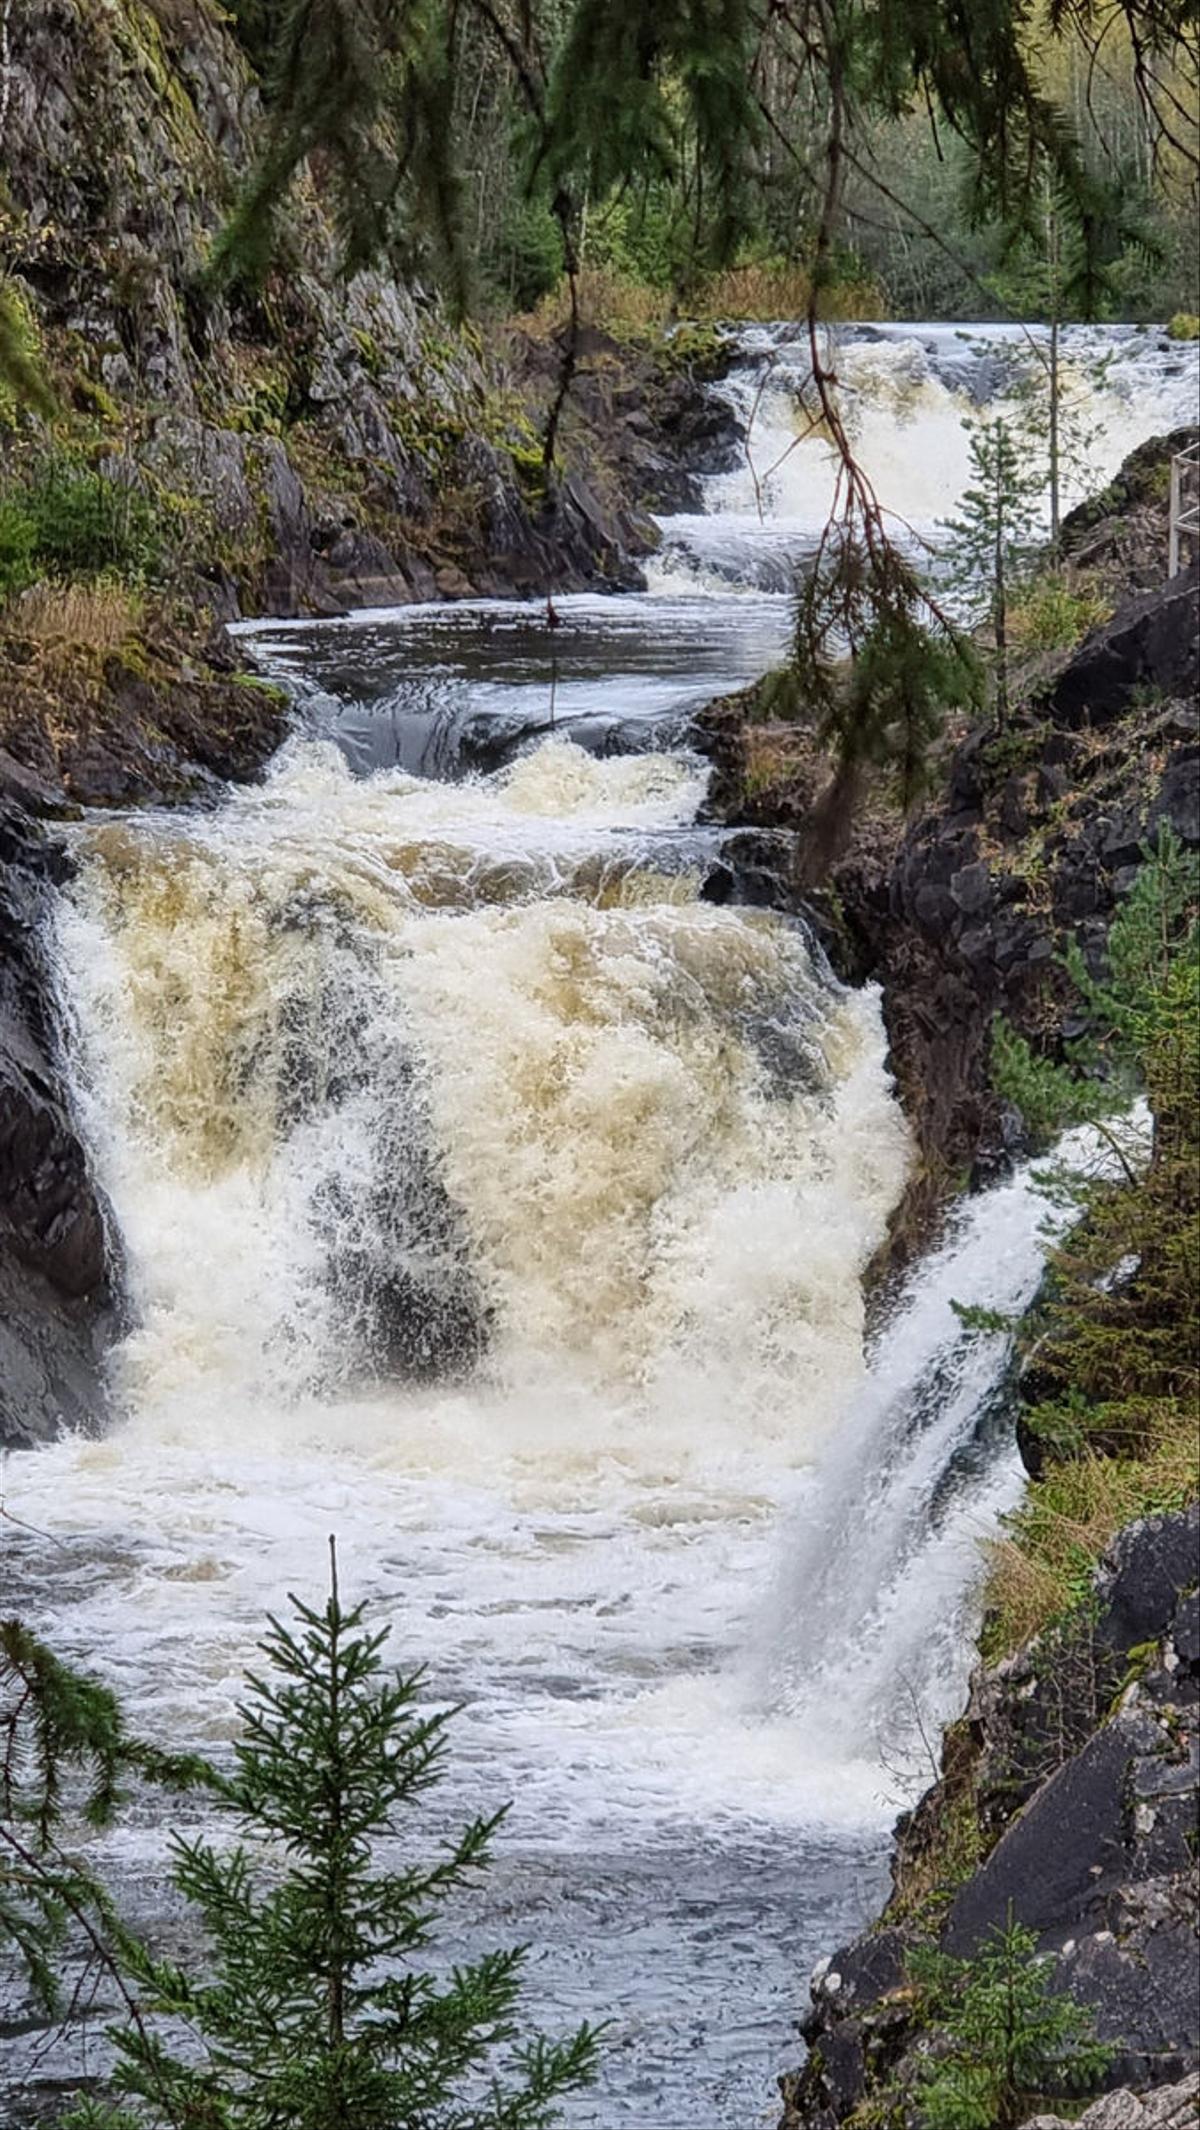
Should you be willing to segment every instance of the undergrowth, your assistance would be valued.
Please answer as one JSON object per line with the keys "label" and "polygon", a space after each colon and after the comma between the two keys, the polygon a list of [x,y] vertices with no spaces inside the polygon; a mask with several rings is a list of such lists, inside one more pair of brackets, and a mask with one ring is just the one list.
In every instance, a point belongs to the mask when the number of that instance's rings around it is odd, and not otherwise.
{"label": "undergrowth", "polygon": [[[996,1029],[993,1064],[998,1090],[1021,1110],[1033,1135],[1045,1141],[1071,1123],[1092,1120],[1100,1158],[1089,1174],[1057,1168],[1045,1178],[1049,1193],[1078,1207],[1079,1219],[1050,1255],[1043,1294],[1024,1331],[1027,1430],[1041,1469],[993,1550],[983,1654],[993,1661],[1072,1612],[1087,1598],[1096,1564],[1118,1529],[1135,1517],[1181,1508],[1200,1491],[1195,1422],[1200,1400],[1200,1115],[1196,1099],[1200,1059],[1200,999],[1197,989],[1200,891],[1197,860],[1165,829],[1109,931],[1106,975],[1095,977],[1076,948],[1065,959],[1086,1013],[1088,1031],[1061,1062],[1041,1058],[1003,1022]],[[1150,1117],[1128,1112],[1140,1093]]]}

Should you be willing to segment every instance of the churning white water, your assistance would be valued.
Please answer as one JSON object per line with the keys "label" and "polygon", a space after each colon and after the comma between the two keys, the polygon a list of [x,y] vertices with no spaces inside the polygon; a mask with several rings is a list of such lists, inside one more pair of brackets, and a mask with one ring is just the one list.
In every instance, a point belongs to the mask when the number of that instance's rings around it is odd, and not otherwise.
{"label": "churning white water", "polygon": [[[839,401],[848,433],[898,541],[930,556],[937,552],[940,521],[953,514],[970,476],[970,418],[1020,417],[1015,393],[1023,381],[1045,375],[1046,328],[1015,326],[906,325],[834,327],[826,334],[825,358],[837,371]],[[664,550],[655,567],[655,586],[677,590],[682,582],[787,592],[795,562],[813,549],[834,500],[837,459],[815,418],[807,329],[788,324],[746,329],[738,334],[738,360],[717,390],[735,412],[744,439],[738,464],[707,479],[704,515],[663,518]],[[1103,485],[1139,441],[1195,420],[1200,388],[1200,356],[1195,343],[1174,344],[1155,328],[1069,326],[1063,329],[1061,365],[1064,443],[1064,508]]]}
{"label": "churning white water", "polygon": [[[1017,1308],[1040,1276],[1043,1206],[1026,1177],[975,1201],[867,1349],[861,1280],[905,1180],[908,1137],[890,1088],[878,998],[842,989],[799,923],[705,899],[721,831],[695,825],[706,773],[684,742],[687,710],[769,662],[787,626],[783,601],[739,586],[707,597],[703,538],[674,525],[667,538],[688,583],[657,599],[561,602],[553,721],[545,641],[532,608],[427,609],[261,633],[261,658],[298,691],[300,729],[261,781],[210,810],[87,819],[72,831],[79,871],[58,912],[57,967],[74,1028],[80,1114],[127,1253],[130,1324],[112,1360],[118,1424],[9,1461],[4,1545],[25,1612],[62,1650],[111,1678],[143,1731],[222,1750],[262,1619],[291,1589],[320,1600],[327,1532],[338,1533],[344,1588],[369,1600],[399,1659],[427,1664],[430,1695],[459,1702],[452,1775],[427,1824],[513,1801],[495,1871],[449,1923],[443,1954],[526,1940],[533,2009],[553,2028],[585,2015],[613,2020],[601,2084],[570,2116],[602,2130],[745,2130],[768,2123],[807,1964],[859,1924],[877,1894],[889,1814],[922,1770],[914,1745],[959,1695],[979,1543],[1017,1483],[997,1403],[1006,1341],[963,1330],[950,1302]],[[863,422],[905,469],[914,514],[932,507],[966,390],[922,335],[862,343]],[[776,474],[777,520],[729,477],[705,536],[727,577],[747,551],[781,557],[818,502],[796,491],[798,452]],[[130,1888],[161,1861],[161,1834],[134,1825],[109,1852]],[[919,372],[903,422],[894,394],[911,343]],[[1162,422],[1161,400],[1146,391],[1140,433]]]}

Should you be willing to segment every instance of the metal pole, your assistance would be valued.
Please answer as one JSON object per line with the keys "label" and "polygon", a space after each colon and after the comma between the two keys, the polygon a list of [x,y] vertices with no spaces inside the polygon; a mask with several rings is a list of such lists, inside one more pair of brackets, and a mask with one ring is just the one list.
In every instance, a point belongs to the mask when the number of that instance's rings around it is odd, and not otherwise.
{"label": "metal pole", "polygon": [[1170,472],[1169,539],[1168,580],[1173,579],[1179,572],[1179,524],[1182,469],[1181,458],[1177,455],[1172,458]]}

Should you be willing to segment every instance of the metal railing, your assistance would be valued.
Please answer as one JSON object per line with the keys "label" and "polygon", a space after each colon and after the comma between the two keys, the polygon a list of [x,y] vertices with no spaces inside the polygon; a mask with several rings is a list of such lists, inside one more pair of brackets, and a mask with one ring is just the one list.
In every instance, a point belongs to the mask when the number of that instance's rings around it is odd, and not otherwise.
{"label": "metal railing", "polygon": [[1168,578],[1174,578],[1189,559],[1183,553],[1183,543],[1191,541],[1200,549],[1200,442],[1171,458]]}

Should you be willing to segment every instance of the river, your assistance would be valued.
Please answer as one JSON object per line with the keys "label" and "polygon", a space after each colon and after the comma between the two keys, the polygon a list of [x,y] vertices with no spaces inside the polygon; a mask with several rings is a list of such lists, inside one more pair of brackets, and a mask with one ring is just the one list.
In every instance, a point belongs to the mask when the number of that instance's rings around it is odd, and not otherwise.
{"label": "river", "polygon": [[[562,599],[552,636],[541,608],[478,603],[253,627],[254,655],[295,694],[296,730],[262,780],[211,808],[87,818],[70,832],[80,867],[57,912],[56,965],[75,1040],[78,1107],[127,1249],[133,1320],[113,1359],[118,1425],[8,1460],[5,1559],[30,1623],[119,1688],[133,1722],[170,1744],[224,1749],[255,1637],[288,1588],[320,1601],[327,1532],[337,1532],[344,1592],[367,1600],[400,1662],[426,1664],[431,1698],[457,1702],[450,1777],[422,1815],[422,1842],[457,1817],[512,1801],[486,1886],[448,1914],[442,1959],[496,1943],[528,1943],[530,2013],[557,2030],[584,2016],[611,2020],[600,2082],[568,2119],[607,2130],[750,2130],[772,2122],[810,1963],[860,1924],[883,1890],[889,1821],[928,1773],[922,1742],[962,1695],[980,1541],[1020,1484],[996,1405],[1005,1340],[961,1328],[950,1301],[1017,1307],[1037,1285],[1045,1208],[1023,1175],[973,1202],[868,1344],[861,1279],[903,1187],[910,1147],[888,1074],[878,996],[838,985],[801,923],[706,899],[723,832],[698,823],[707,771],[687,742],[690,710],[766,669],[787,642],[787,573],[819,525],[830,474],[820,443],[794,447],[798,331],[751,329],[722,392],[753,426],[746,463],[710,477],[704,515],[666,521],[646,596]],[[931,531],[965,479],[962,413],[1003,389],[1004,333],[894,327],[848,331],[840,364],[867,465],[912,539]],[[1068,345],[1098,423],[1097,473],[1194,403],[1195,352],[1115,327]],[[135,1910],[161,1902],[162,1833],[139,1814],[104,1846]],[[42,2081],[68,2078],[77,2058],[64,2039],[39,2066]]]}

